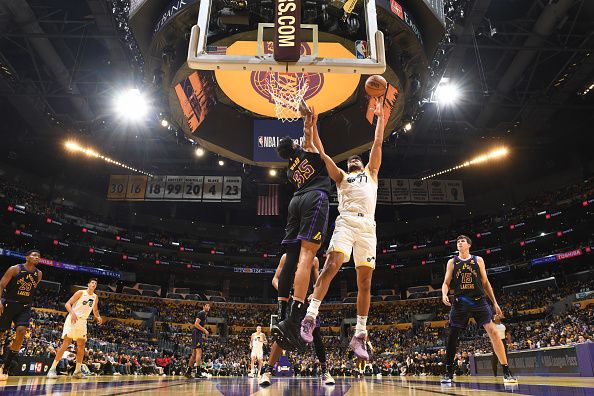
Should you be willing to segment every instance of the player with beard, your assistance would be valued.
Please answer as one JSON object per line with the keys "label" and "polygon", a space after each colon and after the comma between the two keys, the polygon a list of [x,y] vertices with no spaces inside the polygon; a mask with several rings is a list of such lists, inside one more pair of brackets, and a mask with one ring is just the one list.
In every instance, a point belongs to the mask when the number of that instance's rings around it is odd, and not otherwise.
{"label": "player with beard", "polygon": [[321,302],[326,295],[332,280],[336,275],[342,265],[350,260],[351,252],[353,253],[357,278],[358,293],[357,298],[357,322],[354,334],[349,345],[358,359],[369,360],[369,355],[366,349],[367,332],[366,325],[371,299],[371,281],[376,259],[376,224],[374,219],[377,197],[378,177],[382,156],[382,146],[384,129],[383,101],[377,98],[374,113],[377,117],[374,140],[371,150],[368,164],[364,166],[361,157],[354,155],[347,160],[348,173],[341,170],[325,152],[314,121],[313,126],[314,143],[326,165],[329,175],[336,182],[339,204],[339,215],[336,220],[335,227],[327,252],[328,256],[322,272],[315,286],[312,299],[301,327],[301,338],[308,343],[313,341],[312,335]]}

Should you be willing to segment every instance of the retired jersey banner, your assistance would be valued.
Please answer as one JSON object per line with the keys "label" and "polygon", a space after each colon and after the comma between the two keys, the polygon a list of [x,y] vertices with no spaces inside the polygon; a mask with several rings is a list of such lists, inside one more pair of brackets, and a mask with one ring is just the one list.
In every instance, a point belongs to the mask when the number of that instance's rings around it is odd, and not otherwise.
{"label": "retired jersey banner", "polygon": [[240,176],[155,176],[151,178],[138,175],[111,175],[107,195],[107,200],[146,201],[175,201],[198,202],[241,202],[241,196],[242,180]]}
{"label": "retired jersey banner", "polygon": [[379,179],[378,186],[378,204],[418,204],[442,204],[447,205],[464,203],[464,196],[463,192],[462,181],[456,180],[432,180],[424,181],[412,179]]}

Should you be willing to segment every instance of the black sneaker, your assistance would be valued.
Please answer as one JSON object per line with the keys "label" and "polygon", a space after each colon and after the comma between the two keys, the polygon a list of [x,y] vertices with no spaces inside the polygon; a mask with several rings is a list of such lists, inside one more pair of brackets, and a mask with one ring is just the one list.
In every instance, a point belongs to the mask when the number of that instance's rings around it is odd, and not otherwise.
{"label": "black sneaker", "polygon": [[508,372],[504,374],[504,384],[517,384],[518,382],[516,378],[514,377],[510,371],[508,371]]}
{"label": "black sneaker", "polygon": [[192,379],[192,371],[191,369],[187,369],[184,375],[187,379]]}
{"label": "black sneaker", "polygon": [[292,351],[296,349],[300,350],[304,350],[307,346],[301,338],[300,333],[300,323],[295,323],[289,319],[281,321],[278,325],[271,327],[271,335],[278,340],[280,339],[284,340],[283,345],[279,344],[283,349],[287,350]]}

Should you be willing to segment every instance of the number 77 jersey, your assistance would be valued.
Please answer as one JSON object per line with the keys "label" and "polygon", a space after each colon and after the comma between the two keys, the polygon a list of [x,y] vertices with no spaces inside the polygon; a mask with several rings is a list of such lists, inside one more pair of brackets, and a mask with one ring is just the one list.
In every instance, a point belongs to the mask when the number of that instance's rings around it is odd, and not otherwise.
{"label": "number 77 jersey", "polygon": [[294,156],[290,158],[287,170],[287,175],[288,179],[296,188],[294,195],[299,195],[309,191],[316,190],[323,191],[329,194],[330,192],[331,184],[325,164],[321,158],[320,154],[308,152],[301,148],[297,148]]}

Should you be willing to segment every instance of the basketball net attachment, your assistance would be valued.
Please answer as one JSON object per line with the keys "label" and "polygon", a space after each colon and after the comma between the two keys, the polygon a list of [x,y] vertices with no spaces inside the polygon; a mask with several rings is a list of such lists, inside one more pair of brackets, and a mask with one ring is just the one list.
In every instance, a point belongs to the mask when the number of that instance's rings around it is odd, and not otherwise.
{"label": "basketball net attachment", "polygon": [[307,73],[285,73],[269,72],[266,81],[266,89],[275,105],[275,114],[277,118],[283,122],[292,122],[301,119],[303,116],[300,107],[308,88],[308,84]]}

